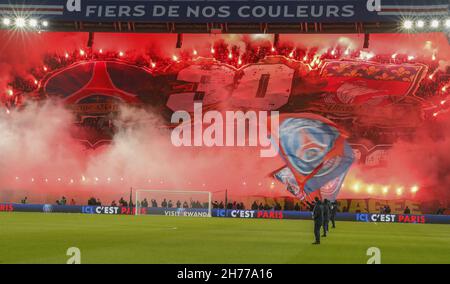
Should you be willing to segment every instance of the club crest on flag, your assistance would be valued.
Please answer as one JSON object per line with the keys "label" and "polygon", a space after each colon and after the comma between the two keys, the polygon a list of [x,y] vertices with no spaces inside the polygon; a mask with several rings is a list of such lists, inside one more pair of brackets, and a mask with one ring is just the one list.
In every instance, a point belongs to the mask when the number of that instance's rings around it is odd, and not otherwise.
{"label": "club crest on flag", "polygon": [[280,125],[278,133],[273,134],[279,139],[280,149],[279,151],[287,166],[275,172],[273,176],[286,185],[289,192],[298,197],[311,194],[317,191],[321,192],[323,190],[332,194],[326,194],[334,200],[339,191],[343,181],[348,171],[354,160],[353,152],[345,139],[344,133],[332,122],[318,115],[308,114],[302,114],[289,114],[280,116]]}
{"label": "club crest on flag", "polygon": [[[320,121],[308,119],[296,118],[288,118],[281,123],[280,128],[280,143],[281,149],[286,158],[293,168],[301,174],[306,176],[312,173],[322,162],[324,158],[333,146],[336,139],[340,134],[337,130]],[[335,167],[338,159],[332,159],[323,165],[318,175],[325,175]],[[328,135],[322,135],[325,131]]]}

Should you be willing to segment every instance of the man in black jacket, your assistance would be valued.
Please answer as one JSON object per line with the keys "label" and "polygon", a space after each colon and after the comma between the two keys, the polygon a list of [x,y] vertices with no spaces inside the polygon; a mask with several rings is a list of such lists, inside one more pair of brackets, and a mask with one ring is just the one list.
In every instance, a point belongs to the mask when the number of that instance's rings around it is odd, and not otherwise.
{"label": "man in black jacket", "polygon": [[330,204],[328,200],[326,198],[323,203],[323,233],[322,237],[326,237],[327,236],[328,228],[330,217]]}
{"label": "man in black jacket", "polygon": [[337,212],[338,206],[338,205],[337,201],[335,201],[331,203],[331,212],[330,219],[332,223],[332,228],[335,228],[335,217]]}
{"label": "man in black jacket", "polygon": [[404,211],[404,214],[411,214],[411,211],[407,205]]}
{"label": "man in black jacket", "polygon": [[315,197],[315,206],[314,206],[312,214],[314,222],[314,228],[315,242],[312,244],[320,244],[320,231],[321,227],[323,224],[323,210],[322,205],[318,197]]}

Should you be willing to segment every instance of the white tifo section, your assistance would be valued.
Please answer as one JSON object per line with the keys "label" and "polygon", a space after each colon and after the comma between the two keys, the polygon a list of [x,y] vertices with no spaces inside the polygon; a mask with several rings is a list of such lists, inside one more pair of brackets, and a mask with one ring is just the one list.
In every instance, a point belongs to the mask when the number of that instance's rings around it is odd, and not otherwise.
{"label": "white tifo section", "polygon": [[[278,109],[287,104],[290,96],[295,70],[285,64],[279,63],[274,64],[270,63],[256,63],[244,67],[236,71],[228,66],[220,64],[200,65],[192,65],[181,70],[178,74],[177,80],[194,83],[196,84],[196,89],[192,92],[175,93],[170,95],[167,105],[172,111],[177,111],[182,110],[190,112],[194,112],[194,102],[201,101],[205,107],[220,103],[239,109],[244,108],[269,111]],[[202,98],[195,98],[196,92],[202,94]]]}
{"label": "white tifo section", "polygon": [[181,214],[185,212],[193,212],[196,210],[203,210],[207,213],[207,217],[211,217],[212,199],[212,193],[205,191],[194,191],[172,190],[156,190],[138,189],[135,191],[136,197],[135,201],[136,205],[136,215],[140,215],[143,207],[143,203],[147,202],[148,204],[147,208],[159,208],[163,210],[172,211],[181,213],[174,216],[199,216],[203,217],[206,215],[198,214],[200,215],[192,214]]}
{"label": "white tifo section", "polygon": [[[243,69],[243,74],[239,81],[239,82],[230,99],[230,105],[236,108],[243,108],[269,111],[278,109],[288,103],[295,70],[283,64],[252,64]],[[265,76],[266,80],[262,80]]]}
{"label": "white tifo section", "polygon": [[214,104],[226,101],[231,95],[231,91],[234,81],[235,71],[231,68],[225,65],[213,64],[207,67],[200,65],[192,65],[182,70],[178,73],[177,80],[189,82],[198,84],[194,92],[173,94],[168,98],[167,106],[173,111],[182,111],[194,112],[195,92],[202,92],[204,95],[201,101],[205,107]]}

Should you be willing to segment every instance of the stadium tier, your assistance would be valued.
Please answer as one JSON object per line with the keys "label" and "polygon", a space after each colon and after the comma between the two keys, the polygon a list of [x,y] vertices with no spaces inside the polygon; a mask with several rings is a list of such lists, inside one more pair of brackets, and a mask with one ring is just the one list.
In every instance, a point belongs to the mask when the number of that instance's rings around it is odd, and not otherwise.
{"label": "stadium tier", "polygon": [[[323,33],[328,34],[410,32],[413,28],[422,31],[442,31],[448,18],[448,0],[413,0],[405,2],[392,0],[340,1],[247,1],[225,1],[221,0],[207,1],[113,1],[101,0],[93,1],[69,0],[21,1],[0,1],[2,16],[14,18],[24,15],[31,15],[43,21],[30,24],[31,28],[40,28],[53,31],[72,31],[154,33],[269,33]],[[442,25],[435,22],[414,24],[405,21],[418,18],[425,20],[443,19]],[[8,28],[9,24],[2,27]]]}
{"label": "stadium tier", "polygon": [[[66,245],[70,263],[221,263],[312,263],[381,263],[376,255],[382,253],[387,263],[449,263],[450,153],[450,21],[448,0],[300,0],[296,1],[150,0],[0,0],[0,225],[0,263],[63,262],[57,252]],[[331,255],[325,249],[315,256],[313,245],[330,244]],[[80,220],[91,220],[96,235],[81,235],[91,224]],[[309,259],[293,252],[296,242]],[[114,258],[123,248],[131,250],[121,259]],[[231,243],[238,248],[240,255],[230,251]],[[101,230],[115,236],[107,241]],[[167,258],[164,249],[175,255]],[[23,244],[33,243],[35,250]],[[405,239],[410,231],[411,241]]]}

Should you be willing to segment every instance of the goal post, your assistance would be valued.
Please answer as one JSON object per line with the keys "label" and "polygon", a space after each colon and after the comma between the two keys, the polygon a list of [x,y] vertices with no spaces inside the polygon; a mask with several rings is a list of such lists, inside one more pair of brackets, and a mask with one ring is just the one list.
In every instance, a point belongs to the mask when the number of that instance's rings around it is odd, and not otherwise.
{"label": "goal post", "polygon": [[193,217],[212,217],[212,193],[207,191],[175,190],[161,190],[139,189],[135,189],[135,215],[140,215],[144,214],[149,215],[188,216]]}

